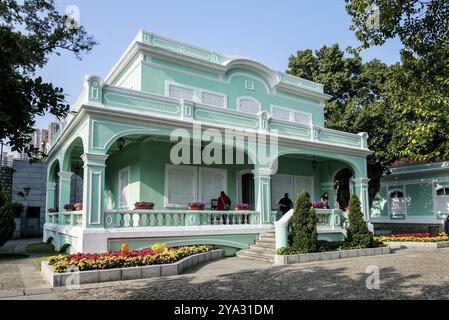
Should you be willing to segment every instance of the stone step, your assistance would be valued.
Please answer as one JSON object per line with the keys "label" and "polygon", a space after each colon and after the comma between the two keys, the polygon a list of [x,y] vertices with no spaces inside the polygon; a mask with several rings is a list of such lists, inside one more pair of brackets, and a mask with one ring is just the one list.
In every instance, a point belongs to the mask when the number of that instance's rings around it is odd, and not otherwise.
{"label": "stone step", "polygon": [[254,245],[247,249],[248,250],[253,251],[255,252],[268,253],[274,254],[275,252],[275,248],[273,247],[270,248],[258,246],[259,245]]}
{"label": "stone step", "polygon": [[274,260],[274,253],[258,251],[251,251],[251,249],[246,249],[242,251],[245,256],[249,256],[263,258],[270,260]]}
{"label": "stone step", "polygon": [[250,246],[250,248],[256,247],[260,248],[264,248],[268,250],[272,250],[275,249],[275,245],[274,244],[270,244],[262,243],[257,242],[257,243]]}
{"label": "stone step", "polygon": [[239,253],[238,255],[237,253],[237,257],[248,259],[256,260],[261,261],[269,262],[270,263],[274,263],[274,260],[275,259],[266,257],[253,255],[248,255],[244,253]]}
{"label": "stone step", "polygon": [[275,240],[271,239],[260,239],[262,240],[257,240],[256,243],[259,244],[264,244],[271,245],[275,246]]}

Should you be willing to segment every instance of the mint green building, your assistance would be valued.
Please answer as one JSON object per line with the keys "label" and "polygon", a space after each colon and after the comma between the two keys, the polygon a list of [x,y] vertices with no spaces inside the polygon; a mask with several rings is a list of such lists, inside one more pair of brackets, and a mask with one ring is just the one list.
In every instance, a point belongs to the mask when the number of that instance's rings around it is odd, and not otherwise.
{"label": "mint green building", "polygon": [[384,176],[381,180],[381,188],[374,200],[371,210],[369,220],[373,225],[377,234],[404,233],[427,232],[442,232],[446,230],[445,226],[449,213],[449,162],[444,161],[425,164],[409,164],[397,166],[391,169],[391,174]]}
{"label": "mint green building", "polygon": [[[47,212],[43,241],[53,241],[56,248],[70,252],[102,252],[119,249],[123,242],[135,249],[146,247],[156,242],[163,242],[171,246],[203,243],[214,244],[226,249],[229,255],[246,248],[266,232],[273,229],[278,217],[278,202],[287,191],[293,200],[300,191],[307,190],[313,199],[319,199],[324,192],[328,192],[330,209],[318,209],[320,238],[329,241],[342,238],[345,233],[344,217],[340,208],[346,205],[337,201],[339,192],[358,193],[368,221],[368,202],[366,157],[370,154],[366,133],[353,134],[326,129],[324,122],[324,102],[331,97],[324,93],[322,85],[273,70],[258,62],[242,57],[229,56],[140,30],[137,36],[104,80],[94,76],[86,76],[84,89],[62,125],[48,155],[47,200]],[[232,199],[231,211],[212,210],[222,190]],[[70,202],[71,196],[84,205],[80,211],[68,211],[63,207]],[[155,207],[150,210],[134,210],[134,203],[140,201],[152,201]],[[336,184],[336,178],[343,169],[351,173],[347,181]],[[205,210],[188,210],[188,204],[197,201],[205,203]],[[82,181],[82,193],[70,189],[72,179]],[[248,203],[251,209],[246,211],[233,210],[236,203]],[[285,234],[277,234],[279,245],[285,242]]]}

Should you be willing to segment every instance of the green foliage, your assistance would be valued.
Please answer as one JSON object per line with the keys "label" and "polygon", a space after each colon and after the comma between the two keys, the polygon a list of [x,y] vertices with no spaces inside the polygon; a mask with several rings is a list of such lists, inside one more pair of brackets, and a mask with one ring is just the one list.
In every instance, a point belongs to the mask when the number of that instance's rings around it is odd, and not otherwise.
{"label": "green foliage", "polygon": [[13,202],[12,204],[11,202],[12,209],[14,213],[14,216],[17,218],[19,218],[21,214],[24,207],[21,203]]}
{"label": "green foliage", "polygon": [[372,233],[368,229],[365,221],[363,217],[363,213],[361,211],[361,204],[359,199],[357,195],[353,194],[350,199],[348,221],[349,219],[349,225],[347,229],[347,235],[346,242],[353,246],[360,246],[364,248],[370,248],[374,246],[374,238]]}
{"label": "green foliage", "polygon": [[4,245],[7,241],[11,239],[16,227],[14,217],[14,212],[12,206],[10,202],[6,201],[5,197],[1,191],[0,194],[0,247]]}
{"label": "green foliage", "polygon": [[64,117],[68,110],[62,88],[55,87],[52,83],[47,83],[40,77],[35,77],[35,71],[42,68],[48,61],[49,55],[58,54],[60,49],[72,52],[80,59],[82,53],[90,51],[96,43],[86,32],[84,28],[69,28],[66,24],[67,17],[56,10],[54,0],[29,0],[25,1],[3,0],[0,4],[0,54],[0,116],[0,140],[8,139],[13,151],[24,150],[31,156],[36,156],[37,148],[27,146],[30,141],[36,115],[40,116],[47,112],[57,117]]}
{"label": "green foliage", "polygon": [[398,143],[391,143],[397,135],[397,119],[401,119],[401,114],[394,110],[388,98],[389,89],[388,82],[392,72],[390,67],[378,60],[363,63],[357,51],[350,49],[342,50],[336,43],[330,47],[324,46],[320,49],[315,51],[310,50],[298,51],[296,55],[289,58],[289,68],[286,72],[323,84],[325,92],[333,96],[325,105],[326,126],[333,129],[354,133],[367,132],[369,136],[369,148],[375,152],[368,157],[368,175],[370,179],[370,200],[372,201],[380,186],[380,178],[392,162],[398,159],[395,147]]}
{"label": "green foliage", "polygon": [[292,249],[304,252],[315,252],[317,248],[318,235],[317,232],[317,218],[315,210],[312,208],[309,194],[304,190],[296,199],[292,221],[293,238]]}
{"label": "green foliage", "polygon": [[[346,8],[352,19],[351,29],[355,31],[356,38],[362,42],[361,48],[382,45],[389,39],[398,38],[403,45],[401,52],[401,62],[391,67],[392,72],[387,81],[388,89],[388,94],[385,99],[389,100],[393,111],[401,116],[395,119],[397,125],[393,135],[392,149],[396,151],[395,157],[402,157],[417,161],[424,161],[441,160],[449,158],[449,116],[447,112],[449,105],[449,1],[439,1],[417,0],[410,1],[360,0],[346,0]],[[374,13],[369,6],[378,10],[379,16],[378,25],[370,28],[366,23],[369,16]]]}

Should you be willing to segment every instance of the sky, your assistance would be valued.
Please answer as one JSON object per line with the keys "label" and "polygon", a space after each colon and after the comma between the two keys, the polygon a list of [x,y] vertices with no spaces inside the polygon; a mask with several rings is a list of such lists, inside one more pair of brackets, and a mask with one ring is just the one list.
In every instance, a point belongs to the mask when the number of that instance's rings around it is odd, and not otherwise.
{"label": "sky", "polygon": [[[288,65],[288,58],[298,50],[311,49],[318,49],[325,45],[339,44],[341,48],[355,47],[359,44],[350,28],[352,18],[346,13],[344,0],[232,0],[226,1],[192,0],[188,1],[174,0],[80,0],[56,1],[57,6],[63,13],[68,6],[74,5],[79,8],[79,18],[81,23],[99,44],[80,61],[72,53],[62,52],[60,56],[53,55],[46,66],[38,72],[44,80],[64,89],[69,103],[73,103],[81,92],[85,75],[94,74],[104,78],[141,29],[230,55],[244,56],[262,63],[273,69],[285,71]],[[390,64],[399,60],[400,42],[394,39],[381,47],[371,48],[362,52],[364,62],[376,58]],[[54,118],[50,115],[36,118],[36,127],[45,129]]]}

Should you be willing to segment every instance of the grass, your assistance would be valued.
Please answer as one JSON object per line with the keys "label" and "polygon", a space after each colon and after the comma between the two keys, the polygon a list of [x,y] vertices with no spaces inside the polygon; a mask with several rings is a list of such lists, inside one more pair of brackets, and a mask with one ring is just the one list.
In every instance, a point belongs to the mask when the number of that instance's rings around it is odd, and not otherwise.
{"label": "grass", "polygon": [[32,243],[27,246],[27,252],[40,255],[39,257],[33,259],[33,262],[38,270],[41,270],[41,262],[43,261],[47,261],[53,256],[63,254],[54,250],[54,248],[53,244],[49,243]]}

